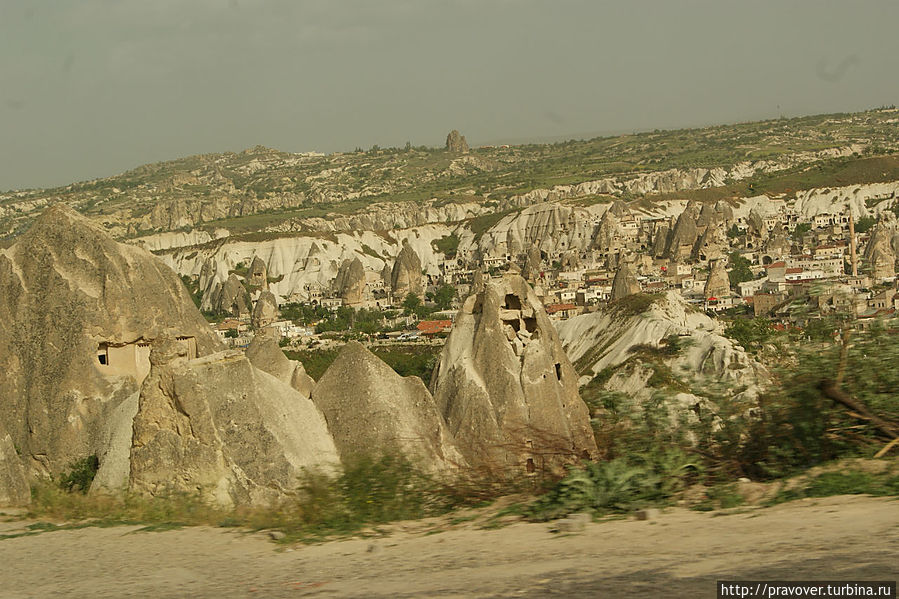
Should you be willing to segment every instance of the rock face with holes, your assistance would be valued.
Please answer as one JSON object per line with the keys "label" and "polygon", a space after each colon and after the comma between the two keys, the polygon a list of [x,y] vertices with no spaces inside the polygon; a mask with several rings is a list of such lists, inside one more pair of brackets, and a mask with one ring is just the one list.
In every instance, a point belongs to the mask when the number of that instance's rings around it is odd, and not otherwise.
{"label": "rock face with holes", "polygon": [[246,356],[253,366],[277,378],[290,386],[306,397],[310,397],[312,389],[315,385],[315,381],[306,372],[302,362],[289,360],[279,346],[277,338],[273,333],[266,330],[257,333],[246,351]]}
{"label": "rock face with holes", "polygon": [[200,493],[203,498],[220,505],[264,505],[287,498],[295,492],[305,468],[331,470],[339,464],[339,457],[322,414],[309,399],[271,375],[253,367],[240,351],[222,351],[199,359],[188,359],[180,347],[166,341],[152,347],[150,374],[142,386],[137,413],[134,418],[130,458],[129,486],[133,492],[157,495],[175,492]]}
{"label": "rock face with holes", "polygon": [[222,346],[195,306],[178,276],[150,253],[139,247],[117,243],[103,230],[60,203],[48,209],[13,246],[0,252],[0,419],[19,451],[28,475],[56,475],[66,471],[71,462],[92,455],[102,455],[106,449],[105,424],[125,400],[135,394],[149,367],[149,343],[162,336],[181,337],[181,343],[194,355],[206,355]]}
{"label": "rock face with holes", "polygon": [[25,473],[12,440],[0,422],[0,506],[15,506],[28,504],[30,500],[30,488],[26,480]]}
{"label": "rock face with holes", "polygon": [[513,472],[530,473],[540,469],[559,471],[565,463],[596,454],[587,408],[578,394],[576,374],[560,344],[556,332],[533,291],[524,279],[516,275],[508,275],[500,279],[485,280],[464,303],[457,317],[431,381],[434,397],[462,453],[474,467],[507,476]]}
{"label": "rock face with holes", "polygon": [[247,274],[247,281],[249,285],[259,288],[266,289],[268,288],[268,280],[267,267],[264,261],[260,257],[255,256],[252,261]]}
{"label": "rock face with holes", "polygon": [[349,342],[344,348],[313,389],[312,398],[323,412],[342,458],[372,457],[382,453],[392,454],[397,451],[427,471],[439,474],[450,474],[465,463],[435,404],[434,400],[421,380],[416,376],[403,377],[358,342]]}

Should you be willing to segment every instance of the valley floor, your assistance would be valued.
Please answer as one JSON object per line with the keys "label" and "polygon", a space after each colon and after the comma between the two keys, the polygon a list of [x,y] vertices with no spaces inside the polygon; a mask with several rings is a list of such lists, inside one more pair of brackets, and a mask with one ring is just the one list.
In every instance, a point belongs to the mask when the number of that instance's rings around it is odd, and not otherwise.
{"label": "valley floor", "polygon": [[[899,569],[899,502],[894,498],[842,496],[791,502],[768,508],[748,508],[715,512],[696,512],[674,507],[647,521],[615,520],[588,524],[583,533],[561,534],[550,532],[551,524],[515,523],[501,529],[486,529],[448,517],[394,525],[389,536],[286,547],[271,542],[265,534],[201,527],[161,532],[141,532],[134,526],[64,530],[0,539],[0,597],[311,597],[715,597],[715,580],[896,580]],[[15,521],[0,524],[0,536],[25,531],[29,522]]]}

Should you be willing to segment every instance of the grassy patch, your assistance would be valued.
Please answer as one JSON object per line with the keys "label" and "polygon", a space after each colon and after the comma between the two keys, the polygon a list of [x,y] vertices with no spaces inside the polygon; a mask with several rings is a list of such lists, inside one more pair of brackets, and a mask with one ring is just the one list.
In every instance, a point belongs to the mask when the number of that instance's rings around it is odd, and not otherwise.
{"label": "grassy patch", "polygon": [[821,474],[799,487],[781,491],[771,502],[775,504],[798,499],[853,494],[863,494],[875,496],[899,496],[899,475],[894,470],[878,474],[854,470],[850,470],[838,472],[826,472]]}

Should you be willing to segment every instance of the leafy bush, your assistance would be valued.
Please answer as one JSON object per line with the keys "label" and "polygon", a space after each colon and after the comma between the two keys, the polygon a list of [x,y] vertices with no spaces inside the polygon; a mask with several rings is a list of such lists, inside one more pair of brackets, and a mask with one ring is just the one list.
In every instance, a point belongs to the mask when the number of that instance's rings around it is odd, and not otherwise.
{"label": "leafy bush", "polygon": [[99,469],[99,458],[95,455],[91,455],[71,463],[69,466],[69,471],[60,478],[59,483],[60,488],[70,491],[78,491],[82,493],[87,493]]}
{"label": "leafy bush", "polygon": [[688,481],[695,478],[700,469],[680,450],[672,450],[615,459],[603,462],[588,462],[577,468],[572,468],[567,476],[557,483],[555,487],[531,505],[527,513],[532,519],[545,520],[561,517],[574,512],[587,511],[602,513],[631,510],[640,507],[665,501],[684,488]]}

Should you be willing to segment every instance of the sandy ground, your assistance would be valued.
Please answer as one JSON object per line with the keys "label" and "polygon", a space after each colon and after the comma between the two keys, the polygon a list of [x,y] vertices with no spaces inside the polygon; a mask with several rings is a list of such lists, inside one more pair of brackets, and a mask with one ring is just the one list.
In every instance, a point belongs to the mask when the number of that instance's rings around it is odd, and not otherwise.
{"label": "sandy ground", "polygon": [[[450,519],[397,525],[389,536],[286,547],[271,542],[264,533],[248,533],[225,529],[191,528],[161,532],[137,532],[138,527],[89,528],[57,531],[0,540],[0,597],[512,597],[715,597],[715,579],[896,580],[899,561],[899,500],[888,498],[845,496],[802,501],[766,508],[704,513],[671,508],[650,521],[617,520],[588,524],[585,531],[573,534],[551,533],[549,524],[519,523],[488,531],[470,523],[449,526]],[[22,531],[27,521],[0,523],[0,534]]]}

